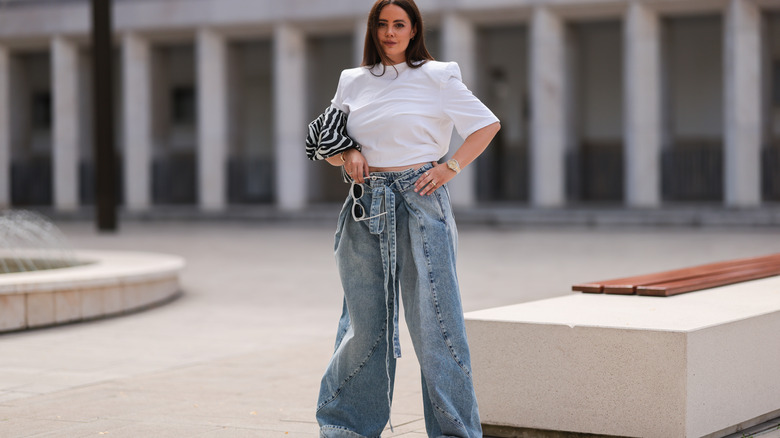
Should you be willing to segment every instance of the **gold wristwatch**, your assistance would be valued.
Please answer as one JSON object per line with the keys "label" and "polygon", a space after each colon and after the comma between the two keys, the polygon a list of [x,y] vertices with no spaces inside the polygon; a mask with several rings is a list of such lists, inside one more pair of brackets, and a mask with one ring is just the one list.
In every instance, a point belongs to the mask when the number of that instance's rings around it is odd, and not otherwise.
{"label": "gold wristwatch", "polygon": [[459,163],[456,159],[451,159],[446,162],[447,167],[452,170],[457,174],[460,173],[461,169]]}

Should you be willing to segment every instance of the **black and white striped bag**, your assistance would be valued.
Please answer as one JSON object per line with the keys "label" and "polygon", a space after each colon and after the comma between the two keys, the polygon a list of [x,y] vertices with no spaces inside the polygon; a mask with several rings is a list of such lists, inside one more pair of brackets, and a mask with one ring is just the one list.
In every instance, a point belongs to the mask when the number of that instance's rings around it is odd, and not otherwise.
{"label": "black and white striped bag", "polygon": [[361,149],[360,145],[348,136],[346,130],[347,116],[343,111],[331,106],[323,113],[308,125],[308,134],[306,138],[306,151],[307,157],[311,160],[322,160],[336,155],[348,149],[352,148]]}

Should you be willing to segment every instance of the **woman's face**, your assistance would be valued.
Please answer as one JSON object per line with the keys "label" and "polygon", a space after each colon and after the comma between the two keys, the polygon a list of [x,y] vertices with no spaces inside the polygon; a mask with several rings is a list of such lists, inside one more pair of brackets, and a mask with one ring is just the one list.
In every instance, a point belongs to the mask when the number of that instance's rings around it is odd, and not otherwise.
{"label": "woman's face", "polygon": [[391,4],[384,7],[380,12],[377,30],[377,38],[386,56],[391,60],[394,65],[406,62],[406,51],[411,40],[415,36],[416,30],[412,28],[411,22],[407,13],[401,7]]}

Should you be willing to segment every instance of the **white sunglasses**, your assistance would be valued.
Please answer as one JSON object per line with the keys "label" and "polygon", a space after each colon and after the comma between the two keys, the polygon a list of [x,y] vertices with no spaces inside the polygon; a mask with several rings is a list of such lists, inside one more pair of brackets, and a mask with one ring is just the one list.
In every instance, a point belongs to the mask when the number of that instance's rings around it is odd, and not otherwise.
{"label": "white sunglasses", "polygon": [[350,191],[350,195],[352,199],[352,208],[351,210],[353,219],[356,221],[361,221],[368,220],[379,217],[387,213],[386,211],[374,216],[366,217],[365,218],[366,212],[362,205],[357,202],[364,194],[364,190],[363,185],[352,181]]}

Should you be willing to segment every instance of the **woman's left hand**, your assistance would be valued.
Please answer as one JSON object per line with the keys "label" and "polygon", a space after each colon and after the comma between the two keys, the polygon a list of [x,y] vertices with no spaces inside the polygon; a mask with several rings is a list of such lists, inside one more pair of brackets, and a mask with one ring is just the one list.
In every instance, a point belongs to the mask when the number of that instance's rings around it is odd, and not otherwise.
{"label": "woman's left hand", "polygon": [[414,191],[418,193],[422,196],[430,195],[437,189],[448,182],[453,179],[456,173],[450,169],[444,164],[437,164],[437,165],[420,176],[416,182]]}
{"label": "woman's left hand", "polygon": [[[462,169],[468,165],[482,153],[500,129],[500,123],[496,122],[477,130],[467,137],[457,152],[453,153],[453,158],[457,159]],[[457,175],[455,171],[451,170],[446,164],[434,164],[434,167],[419,177],[415,184],[415,191],[421,195],[430,195],[437,189],[451,180]]]}

